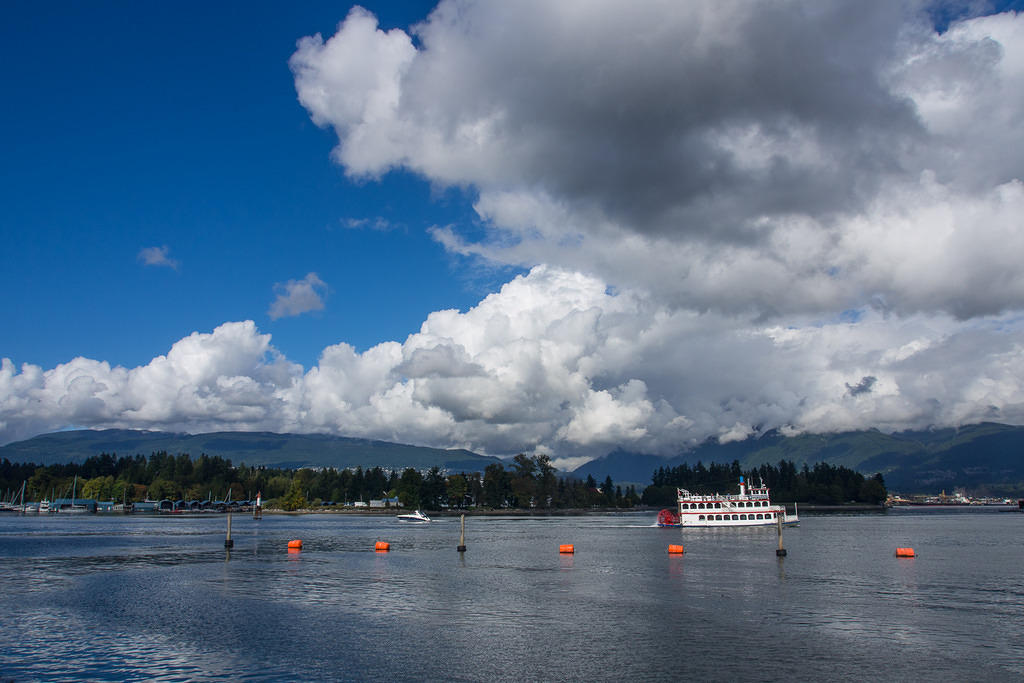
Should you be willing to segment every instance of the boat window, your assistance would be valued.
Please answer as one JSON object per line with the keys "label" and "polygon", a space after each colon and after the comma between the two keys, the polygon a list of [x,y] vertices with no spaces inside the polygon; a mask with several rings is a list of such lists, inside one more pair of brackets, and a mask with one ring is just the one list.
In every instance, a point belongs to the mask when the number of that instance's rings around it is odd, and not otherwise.
{"label": "boat window", "polygon": [[698,505],[699,509],[705,509],[705,504],[703,503],[701,503]]}
{"label": "boat window", "polygon": [[738,520],[739,518],[740,517],[736,514],[733,514],[732,517],[733,520]]}
{"label": "boat window", "polygon": [[705,519],[705,515],[699,515],[698,519],[700,520],[698,521],[704,521]]}
{"label": "boat window", "polygon": [[759,513],[756,515],[756,519],[763,519],[763,514]]}
{"label": "boat window", "polygon": [[740,516],[740,520],[745,520],[747,519],[747,515],[745,514],[741,514]]}

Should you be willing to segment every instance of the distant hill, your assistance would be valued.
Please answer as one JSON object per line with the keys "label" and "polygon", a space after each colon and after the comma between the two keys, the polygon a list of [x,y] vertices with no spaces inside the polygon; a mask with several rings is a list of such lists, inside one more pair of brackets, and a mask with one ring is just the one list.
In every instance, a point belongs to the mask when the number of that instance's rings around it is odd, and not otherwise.
{"label": "distant hill", "polygon": [[876,430],[846,432],[833,434],[805,434],[789,437],[773,431],[741,441],[722,444],[712,440],[670,459],[618,451],[583,465],[572,473],[579,477],[593,476],[599,481],[611,474],[613,481],[650,483],[653,471],[660,467],[673,467],[684,464],[739,461],[744,469],[782,460],[792,461],[800,467],[820,462],[847,467],[869,475],[881,471],[889,489],[907,493],[948,491],[962,486],[977,495],[1016,495],[1024,492],[1024,428],[994,423],[983,423],[964,427],[885,434]]}
{"label": "distant hill", "polygon": [[665,466],[670,461],[675,465],[683,462],[676,458],[670,459],[660,456],[617,450],[603,457],[587,462],[571,472],[572,476],[579,479],[585,479],[589,474],[600,485],[606,477],[610,476],[615,484],[625,486],[631,484],[636,485],[641,492],[645,487],[651,484],[652,473],[659,467]]}
{"label": "distant hill", "polygon": [[0,447],[0,457],[13,462],[29,462],[43,465],[81,462],[91,456],[107,453],[119,456],[149,455],[154,452],[165,451],[172,454],[187,453],[194,457],[204,454],[230,459],[234,464],[290,468],[305,467],[381,467],[389,469],[428,469],[435,466],[451,471],[482,471],[489,464],[501,461],[497,458],[484,456],[465,450],[450,450],[413,446],[380,441],[314,434],[281,434],[266,432],[222,432],[195,434],[132,430],[76,430],[46,434]]}

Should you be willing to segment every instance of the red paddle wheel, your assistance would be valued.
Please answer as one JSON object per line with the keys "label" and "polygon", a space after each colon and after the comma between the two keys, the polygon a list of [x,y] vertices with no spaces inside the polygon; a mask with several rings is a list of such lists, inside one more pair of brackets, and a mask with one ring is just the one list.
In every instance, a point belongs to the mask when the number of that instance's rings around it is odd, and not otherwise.
{"label": "red paddle wheel", "polygon": [[660,526],[679,526],[680,522],[679,515],[674,511],[670,509],[663,509],[658,513],[657,524]]}

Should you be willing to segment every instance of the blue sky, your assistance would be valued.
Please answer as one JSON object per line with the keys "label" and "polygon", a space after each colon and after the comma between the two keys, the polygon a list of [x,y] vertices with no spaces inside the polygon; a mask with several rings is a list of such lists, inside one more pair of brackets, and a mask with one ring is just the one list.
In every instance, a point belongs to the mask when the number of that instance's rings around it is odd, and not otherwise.
{"label": "blue sky", "polygon": [[988,420],[1024,425],[1024,17],[1019,3],[768,0],[606,0],[448,0],[433,2],[311,3],[16,3],[6,8],[0,38],[5,75],[0,121],[0,292],[0,444],[59,429],[116,427],[183,431],[244,430],[330,433],[500,454],[546,453],[565,468],[616,449],[671,455],[711,437],[728,442],[775,429],[788,433],[953,426]]}
{"label": "blue sky", "polygon": [[[288,61],[299,38],[318,32],[330,35],[347,10],[336,3],[301,3],[284,11],[279,3],[173,3],[18,3],[7,9],[0,32],[6,75],[0,121],[4,133],[0,211],[4,239],[0,283],[9,300],[0,337],[0,356],[49,367],[81,355],[130,367],[145,363],[194,330],[208,331],[224,321],[253,319],[288,357],[309,367],[326,345],[344,340],[361,349],[415,332],[430,311],[471,306],[496,284],[489,274],[449,256],[424,230],[431,225],[474,220],[465,193],[456,189],[432,191],[429,182],[401,170],[374,181],[351,182],[329,157],[334,135],[314,125],[297,99]],[[276,284],[300,279],[314,271],[327,286],[323,311],[271,320],[268,313]],[[369,3],[385,25],[404,27],[424,19],[432,5],[424,2]],[[137,258],[141,249],[164,246],[177,267],[145,265]],[[349,219],[386,224],[386,229],[348,228]]]}

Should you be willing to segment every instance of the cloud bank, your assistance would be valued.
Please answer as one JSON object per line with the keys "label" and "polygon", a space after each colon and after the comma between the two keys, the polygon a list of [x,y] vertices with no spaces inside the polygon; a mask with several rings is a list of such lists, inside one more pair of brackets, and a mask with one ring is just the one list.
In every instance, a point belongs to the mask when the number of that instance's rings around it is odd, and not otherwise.
{"label": "cloud bank", "polygon": [[[183,339],[148,365],[128,370],[80,357],[50,370],[4,361],[0,371],[0,438],[8,440],[70,425],[328,432],[503,454],[544,451],[567,463],[619,447],[668,454],[714,435],[726,442],[775,427],[791,432],[874,428],[892,430],[993,420],[1024,424],[1024,267],[1024,183],[1024,15],[970,16],[937,33],[919,2],[810,1],[523,2],[445,2],[411,31],[381,29],[372,14],[355,7],[332,36],[303,38],[291,60],[298,96],[316,123],[336,131],[335,159],[353,179],[371,180],[394,170],[412,171],[436,185],[468,188],[487,236],[476,240],[453,225],[432,232],[453,253],[529,269],[468,311],[436,311],[410,337],[359,352],[343,342],[327,348],[309,370],[288,361],[251,322],[230,323]],[[271,317],[310,310],[320,284],[307,279],[282,286]]]}
{"label": "cloud bank", "polygon": [[731,441],[768,428],[819,431],[873,427],[891,429],[992,420],[1024,422],[1022,318],[1003,317],[965,323],[950,316],[917,315],[894,318],[868,308],[856,322],[804,320],[796,326],[738,325],[733,318],[655,304],[645,295],[609,291],[601,280],[574,272],[539,265],[467,311],[436,311],[404,343],[386,342],[361,353],[344,343],[325,348],[316,366],[306,370],[283,357],[251,321],[223,324],[211,333],[193,333],[145,366],[127,369],[80,357],[49,370],[4,360],[0,368],[0,435],[7,441],[72,425],[203,431],[229,429],[335,433],[445,447],[465,447],[488,453],[545,452],[562,459],[593,457],[618,446],[670,454],[712,435]]}

